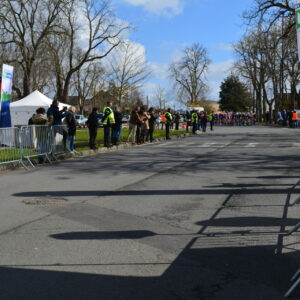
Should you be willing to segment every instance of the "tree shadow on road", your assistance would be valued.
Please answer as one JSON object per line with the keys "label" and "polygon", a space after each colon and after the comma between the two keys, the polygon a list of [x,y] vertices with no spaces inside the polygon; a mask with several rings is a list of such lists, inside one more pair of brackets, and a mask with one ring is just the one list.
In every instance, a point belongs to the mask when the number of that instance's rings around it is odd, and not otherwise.
{"label": "tree shadow on road", "polygon": [[[89,272],[71,271],[62,271],[64,266],[55,265],[44,267],[40,266],[0,267],[0,299],[37,300],[97,300],[101,299],[110,300],[120,299],[131,300],[165,300],[184,299],[197,300],[201,299],[260,300],[270,299],[275,300],[281,300],[284,293],[289,285],[289,277],[297,268],[297,262],[293,255],[282,255],[278,256],[274,254],[274,248],[270,246],[201,248],[201,239],[196,238],[188,246],[161,276],[153,277],[146,276],[106,275],[102,274],[101,265],[89,266]],[[291,299],[297,299],[300,295],[297,290]],[[141,262],[140,268],[145,267]],[[122,264],[123,270],[126,265]]]}
{"label": "tree shadow on road", "polygon": [[156,234],[154,232],[142,230],[136,230],[134,231],[92,231],[84,232],[86,231],[78,232],[69,232],[57,234],[50,235],[51,238],[53,238],[61,240],[95,240],[116,239],[120,240],[123,239],[139,239],[147,237],[155,236]]}

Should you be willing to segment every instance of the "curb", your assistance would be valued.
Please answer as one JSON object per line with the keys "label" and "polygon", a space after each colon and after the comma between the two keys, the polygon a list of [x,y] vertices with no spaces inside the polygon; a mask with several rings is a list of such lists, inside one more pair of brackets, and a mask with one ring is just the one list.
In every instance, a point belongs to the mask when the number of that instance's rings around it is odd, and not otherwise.
{"label": "curb", "polygon": [[[125,150],[137,147],[142,147],[150,144],[137,145],[133,145],[124,143],[117,146],[113,146],[112,148],[107,148],[103,147],[96,150],[87,150],[78,152],[78,153],[75,157],[71,156],[69,157],[74,158],[84,156],[84,157],[93,155],[98,154],[102,154],[106,153],[115,152],[123,150]],[[185,133],[185,134],[170,136],[172,137],[171,141],[174,140],[182,139],[193,135],[190,133]],[[166,138],[156,138],[158,139],[154,139],[153,143],[149,143],[152,144],[157,144],[165,142],[167,142]]]}
{"label": "curb", "polygon": [[[137,147],[141,147],[145,146],[149,144],[137,145],[133,145],[124,143],[117,146],[112,146],[114,147],[108,149],[103,147],[99,148],[96,150],[87,150],[78,152],[76,155],[72,155],[69,153],[64,153],[60,155],[57,156],[57,160],[51,163],[53,163],[54,164],[63,161],[75,159],[82,157],[87,157],[99,154],[103,154],[107,153],[120,151],[129,149]],[[9,164],[0,166],[0,173],[2,173],[10,171],[20,169],[25,167],[18,165],[20,164],[11,163],[13,164]],[[185,134],[170,136],[172,137],[171,141],[182,139],[194,135],[191,133],[183,133]],[[153,143],[149,143],[152,145],[167,142],[166,138],[156,138],[158,139],[154,139]],[[43,165],[37,166],[36,165],[37,168],[46,166],[44,163]]]}

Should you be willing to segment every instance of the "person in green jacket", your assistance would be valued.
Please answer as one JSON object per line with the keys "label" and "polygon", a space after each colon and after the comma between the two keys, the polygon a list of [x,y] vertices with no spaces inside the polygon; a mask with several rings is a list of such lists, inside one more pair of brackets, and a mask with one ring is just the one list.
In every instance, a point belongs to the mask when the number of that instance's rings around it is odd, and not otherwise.
{"label": "person in green jacket", "polygon": [[208,117],[210,124],[210,130],[213,131],[214,119],[214,115],[212,111],[208,116]]}
{"label": "person in green jacket", "polygon": [[197,133],[195,132],[199,129],[198,128],[199,119],[197,111],[194,110],[191,115],[192,117],[192,133],[195,134]]}

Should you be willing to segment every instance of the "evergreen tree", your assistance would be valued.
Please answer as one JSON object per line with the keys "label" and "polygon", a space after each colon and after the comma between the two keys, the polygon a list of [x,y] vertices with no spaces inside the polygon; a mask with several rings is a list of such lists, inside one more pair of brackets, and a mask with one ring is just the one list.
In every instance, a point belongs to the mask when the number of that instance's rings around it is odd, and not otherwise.
{"label": "evergreen tree", "polygon": [[221,87],[219,104],[222,111],[240,112],[244,112],[249,110],[252,105],[251,96],[246,85],[240,81],[238,77],[233,75],[230,75],[222,82]]}

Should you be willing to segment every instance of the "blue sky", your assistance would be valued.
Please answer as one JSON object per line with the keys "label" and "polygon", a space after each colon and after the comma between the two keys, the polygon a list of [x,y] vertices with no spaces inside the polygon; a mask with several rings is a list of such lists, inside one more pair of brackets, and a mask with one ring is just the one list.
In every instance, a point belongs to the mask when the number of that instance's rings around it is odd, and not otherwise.
{"label": "blue sky", "polygon": [[211,62],[210,71],[207,76],[210,88],[209,98],[213,100],[218,100],[219,85],[226,75],[235,58],[230,46],[231,44],[236,42],[243,36],[245,29],[242,18],[242,13],[253,6],[253,0],[135,0],[114,0],[114,5],[117,17],[128,21],[134,25],[135,29],[130,35],[130,40],[140,44],[146,49],[146,56],[152,70],[152,77],[150,78],[145,91],[151,97],[151,90],[157,84],[161,84],[167,88],[171,88],[170,83],[167,78],[167,67],[172,60],[178,58],[183,48],[196,42],[201,44],[207,48]]}

